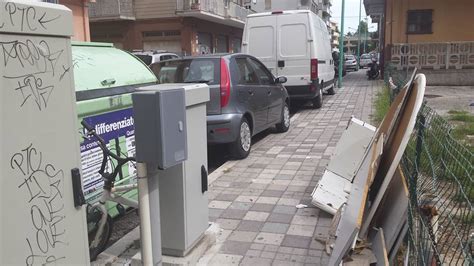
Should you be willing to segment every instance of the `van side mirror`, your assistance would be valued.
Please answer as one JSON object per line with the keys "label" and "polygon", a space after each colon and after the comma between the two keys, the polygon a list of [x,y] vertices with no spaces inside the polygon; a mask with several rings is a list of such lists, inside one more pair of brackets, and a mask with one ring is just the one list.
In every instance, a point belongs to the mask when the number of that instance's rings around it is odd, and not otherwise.
{"label": "van side mirror", "polygon": [[278,76],[280,77],[275,78],[275,83],[278,84],[282,84],[287,82],[287,78],[283,76]]}

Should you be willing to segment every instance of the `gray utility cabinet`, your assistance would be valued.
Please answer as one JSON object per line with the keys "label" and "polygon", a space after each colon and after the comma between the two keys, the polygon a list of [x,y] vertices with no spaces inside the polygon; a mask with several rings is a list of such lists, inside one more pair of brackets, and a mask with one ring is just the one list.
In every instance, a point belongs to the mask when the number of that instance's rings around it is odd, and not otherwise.
{"label": "gray utility cabinet", "polygon": [[76,106],[70,38],[73,34],[73,18],[70,10],[61,5],[40,2],[0,1],[0,46],[3,51],[0,55],[0,248],[0,265],[89,265],[89,258],[86,217],[80,172],[79,132],[77,122]]}
{"label": "gray utility cabinet", "polygon": [[204,84],[164,84],[139,89],[139,91],[156,90],[174,90],[178,88],[185,88],[186,124],[187,160],[182,163],[164,170],[159,170],[158,176],[160,199],[160,208],[162,251],[163,255],[178,256],[185,256],[201,238],[208,227],[208,219],[209,215],[207,189],[207,135],[206,104],[209,100],[209,87]]}

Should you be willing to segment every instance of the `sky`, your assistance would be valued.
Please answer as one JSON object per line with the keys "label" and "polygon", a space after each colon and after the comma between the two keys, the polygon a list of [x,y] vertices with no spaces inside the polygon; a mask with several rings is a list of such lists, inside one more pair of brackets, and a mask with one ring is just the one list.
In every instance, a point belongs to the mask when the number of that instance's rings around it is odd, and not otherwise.
{"label": "sky", "polygon": [[[357,28],[359,21],[359,10],[360,0],[345,0],[345,8],[344,33],[345,35],[348,31],[355,32]],[[341,24],[341,12],[342,0],[332,0],[332,5],[331,9],[332,15],[331,21],[337,22],[339,29]],[[369,16],[369,32],[376,31],[377,29],[377,23],[371,23],[371,20]],[[362,2],[362,10],[361,15],[362,19],[366,17],[365,8]]]}

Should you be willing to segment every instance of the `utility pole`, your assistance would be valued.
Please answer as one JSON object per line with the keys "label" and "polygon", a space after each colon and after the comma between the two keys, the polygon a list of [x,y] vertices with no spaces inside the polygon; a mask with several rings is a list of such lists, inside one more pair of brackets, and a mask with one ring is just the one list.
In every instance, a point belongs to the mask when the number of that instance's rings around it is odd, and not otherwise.
{"label": "utility pole", "polygon": [[360,0],[359,13],[359,17],[358,34],[358,38],[357,55],[357,71],[359,70],[360,62],[360,53],[361,35],[361,14],[362,0]]}
{"label": "utility pole", "polygon": [[344,37],[344,14],[345,4],[345,0],[342,0],[341,20],[341,29],[340,33],[339,50],[339,54],[338,81],[338,88],[341,88],[342,86],[342,78],[344,59],[343,45]]}

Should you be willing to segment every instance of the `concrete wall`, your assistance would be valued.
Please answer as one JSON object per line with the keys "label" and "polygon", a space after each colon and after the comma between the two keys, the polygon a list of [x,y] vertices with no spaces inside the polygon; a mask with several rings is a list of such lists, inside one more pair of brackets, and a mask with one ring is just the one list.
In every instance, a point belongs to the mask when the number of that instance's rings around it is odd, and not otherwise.
{"label": "concrete wall", "polygon": [[78,41],[90,41],[89,17],[88,14],[88,0],[59,0],[59,4],[65,5],[67,7],[72,11],[73,15],[74,31],[74,35],[71,39]]}
{"label": "concrete wall", "polygon": [[[474,10],[474,0],[386,0],[386,23],[385,40],[386,44],[397,43],[437,42],[470,41],[474,41],[474,30],[472,30]],[[433,9],[433,15],[432,34],[406,34],[407,24],[407,10]]]}
{"label": "concrete wall", "polygon": [[[465,69],[457,70],[453,69],[447,70],[429,70],[423,69],[418,71],[418,73],[422,73],[426,75],[427,83],[428,86],[474,86],[474,69]],[[407,70],[399,70],[399,72],[404,74]]]}

